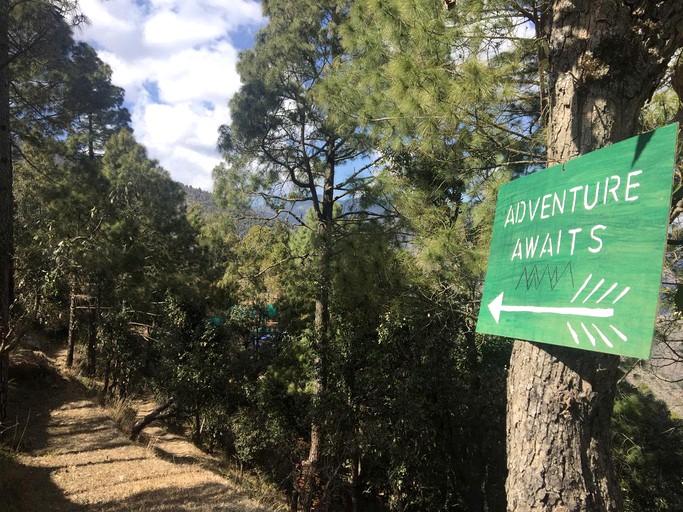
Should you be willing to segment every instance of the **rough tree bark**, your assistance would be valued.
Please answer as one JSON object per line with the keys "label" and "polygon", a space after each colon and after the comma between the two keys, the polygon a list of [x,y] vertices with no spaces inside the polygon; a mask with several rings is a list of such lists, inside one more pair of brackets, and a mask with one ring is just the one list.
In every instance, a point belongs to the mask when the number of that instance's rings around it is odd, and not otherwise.
{"label": "rough tree bark", "polygon": [[[509,510],[521,511],[534,510],[577,512],[621,510],[621,497],[611,466],[610,421],[616,386],[619,357],[517,341],[512,354],[509,372],[507,426],[508,477],[506,485]],[[547,133],[549,165],[559,163],[636,134],[640,110],[659,84],[675,51],[683,45],[683,3],[676,1],[557,0],[549,2],[544,32],[549,44],[548,80],[550,112]]]}

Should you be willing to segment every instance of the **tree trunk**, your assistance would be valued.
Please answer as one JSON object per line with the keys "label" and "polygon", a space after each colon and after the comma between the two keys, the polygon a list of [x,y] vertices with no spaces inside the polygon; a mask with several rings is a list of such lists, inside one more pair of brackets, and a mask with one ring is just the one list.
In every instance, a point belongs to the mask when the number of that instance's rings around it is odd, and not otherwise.
{"label": "tree trunk", "polygon": [[508,465],[507,494],[509,510],[538,510],[589,511],[620,510],[620,496],[612,471],[611,463],[610,420],[614,397],[619,357],[586,353],[561,347],[541,346],[517,340],[511,358],[508,386]]}
{"label": "tree trunk", "polygon": [[467,455],[468,465],[465,475],[467,490],[466,496],[467,510],[471,512],[483,512],[485,508],[485,502],[484,486],[486,471],[486,460],[484,454],[484,430],[481,426],[483,419],[483,405],[481,400],[482,386],[480,374],[481,370],[478,360],[478,350],[475,337],[474,326],[465,326],[465,339],[466,345],[468,378],[469,382],[468,396],[465,400],[470,411],[470,416],[473,427],[469,434],[467,445]]}
{"label": "tree trunk", "polygon": [[322,491],[320,469],[320,452],[323,439],[320,405],[321,399],[327,388],[328,368],[328,353],[330,320],[329,303],[333,233],[334,180],[335,180],[334,154],[329,154],[328,158],[320,210],[318,217],[318,253],[317,292],[314,325],[316,362],[313,390],[315,400],[308,458],[302,464],[303,488],[300,492],[303,512],[310,512],[316,499],[320,500],[318,510],[326,510],[327,498],[319,495]]}
{"label": "tree trunk", "polygon": [[94,162],[95,158],[94,145],[94,134],[93,117],[93,113],[88,113],[88,157],[90,162]]}
{"label": "tree trunk", "polygon": [[162,418],[167,418],[172,416],[168,414],[162,415],[163,412],[173,405],[175,401],[173,397],[160,405],[151,412],[136,422],[131,429],[130,438],[132,440],[136,440],[144,428],[154,421]]}
{"label": "tree trunk", "polygon": [[[517,341],[511,357],[508,387],[507,433],[508,475],[506,485],[509,510],[540,510],[574,512],[621,510],[621,497],[611,466],[610,421],[616,387],[619,357]],[[550,111],[547,132],[549,165],[557,164],[628,137],[636,133],[639,111],[658,85],[674,52],[683,42],[679,28],[683,20],[683,4],[679,2],[560,0],[550,2],[544,32],[549,44],[548,80]]]}
{"label": "tree trunk", "polygon": [[351,477],[351,498],[352,512],[361,512],[360,503],[360,495],[359,491],[360,485],[360,460],[359,451],[355,438],[354,441],[354,445],[353,454],[351,458],[351,468],[352,472]]}
{"label": "tree trunk", "polygon": [[107,358],[105,369],[103,387],[103,394],[106,400],[108,396],[110,389],[111,368],[112,366],[110,358]]}
{"label": "tree trunk", "polygon": [[202,434],[201,412],[199,404],[195,402],[194,417],[194,425],[193,440],[196,445],[201,445],[202,438]]}
{"label": "tree trunk", "polygon": [[66,364],[68,368],[71,368],[73,364],[75,347],[75,310],[76,300],[75,291],[72,285],[70,297],[69,317],[68,330],[68,339],[67,337],[68,348],[67,359]]}
{"label": "tree trunk", "polygon": [[294,482],[294,487],[291,492],[290,495],[290,499],[289,504],[290,512],[296,512],[298,511],[298,507],[299,493],[296,487],[296,482]]}
{"label": "tree trunk", "polygon": [[112,363],[111,372],[111,383],[109,389],[109,394],[113,399],[115,391],[119,385],[120,365],[118,359],[114,359]]}
{"label": "tree trunk", "polygon": [[31,312],[33,317],[37,317],[41,316],[39,314],[40,308],[42,304],[42,300],[43,296],[41,291],[36,291],[35,296],[33,301],[32,310]]}
{"label": "tree trunk", "polygon": [[9,22],[10,0],[0,0],[0,422],[4,421],[6,417],[8,382],[7,370],[9,362],[9,355],[5,349],[9,341],[8,337],[10,330],[10,312],[14,297],[14,279],[13,256],[14,252],[13,229],[14,209],[13,186],[12,150],[10,129],[9,64]]}
{"label": "tree trunk", "polygon": [[[315,322],[316,366],[313,386],[314,402],[314,407],[308,458],[302,464],[302,474],[303,488],[300,492],[303,512],[311,512],[316,496],[320,493],[320,453],[322,442],[322,422],[320,406],[322,396],[326,389],[327,379],[327,372],[329,317],[329,283],[330,249],[326,240],[322,249],[319,294],[316,300],[315,315]],[[322,237],[326,238],[328,234],[323,232]]]}
{"label": "tree trunk", "polygon": [[[6,351],[0,353],[0,427],[7,419],[8,392],[9,374],[9,353]],[[0,428],[0,434],[3,432]]]}
{"label": "tree trunk", "polygon": [[91,297],[89,300],[89,310],[88,333],[87,358],[87,375],[91,377],[95,376],[96,366],[96,361],[97,357],[96,353],[97,333],[97,307],[95,298]]}

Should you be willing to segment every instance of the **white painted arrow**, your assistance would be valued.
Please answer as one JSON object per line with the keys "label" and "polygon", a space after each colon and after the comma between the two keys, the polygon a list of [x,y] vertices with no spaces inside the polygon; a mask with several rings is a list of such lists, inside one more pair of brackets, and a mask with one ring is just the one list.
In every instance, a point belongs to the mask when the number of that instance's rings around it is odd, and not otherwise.
{"label": "white painted arrow", "polygon": [[554,314],[606,318],[614,316],[614,308],[597,308],[575,307],[554,307],[532,306],[519,306],[503,305],[504,292],[501,292],[488,306],[495,321],[499,324],[500,315],[501,311],[512,312],[527,312],[539,314]]}

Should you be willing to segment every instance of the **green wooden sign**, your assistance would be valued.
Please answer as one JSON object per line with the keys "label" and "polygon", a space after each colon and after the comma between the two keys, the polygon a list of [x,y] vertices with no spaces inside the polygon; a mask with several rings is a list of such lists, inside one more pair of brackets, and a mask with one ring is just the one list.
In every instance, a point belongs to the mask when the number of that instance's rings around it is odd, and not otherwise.
{"label": "green wooden sign", "polygon": [[678,125],[670,125],[653,132],[629,139],[503,185],[499,191],[487,272],[477,328],[479,332],[646,359],[649,355],[657,311],[665,247]]}

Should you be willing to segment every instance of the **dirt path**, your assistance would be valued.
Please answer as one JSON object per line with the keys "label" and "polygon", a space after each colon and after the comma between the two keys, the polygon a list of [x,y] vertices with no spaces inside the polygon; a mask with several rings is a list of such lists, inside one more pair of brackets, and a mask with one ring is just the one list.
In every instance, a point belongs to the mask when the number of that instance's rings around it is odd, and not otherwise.
{"label": "dirt path", "polygon": [[10,476],[17,483],[13,491],[11,511],[95,511],[118,512],[225,511],[264,512],[268,510],[251,500],[232,483],[206,468],[212,461],[188,442],[157,429],[151,432],[151,447],[131,443],[117,429],[114,423],[78,381],[55,371],[55,360],[38,353],[24,352],[16,355],[15,363],[17,388],[11,409],[20,427],[16,429],[12,441],[20,449]]}

